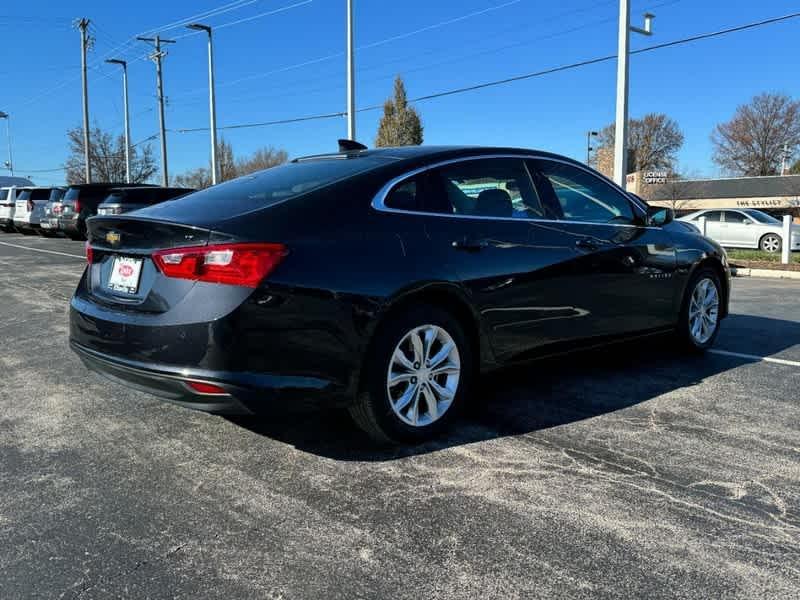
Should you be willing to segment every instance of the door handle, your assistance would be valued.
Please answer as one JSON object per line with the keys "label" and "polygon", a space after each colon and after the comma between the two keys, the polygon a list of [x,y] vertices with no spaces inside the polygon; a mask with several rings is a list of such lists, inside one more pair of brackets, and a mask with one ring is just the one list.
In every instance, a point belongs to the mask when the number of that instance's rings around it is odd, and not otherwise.
{"label": "door handle", "polygon": [[478,240],[470,239],[465,237],[465,238],[458,240],[452,242],[452,247],[456,249],[463,250],[471,252],[475,252],[488,247],[489,245],[488,241],[484,240]]}
{"label": "door handle", "polygon": [[580,249],[590,251],[596,250],[600,247],[600,243],[590,238],[582,238],[577,240],[575,245]]}

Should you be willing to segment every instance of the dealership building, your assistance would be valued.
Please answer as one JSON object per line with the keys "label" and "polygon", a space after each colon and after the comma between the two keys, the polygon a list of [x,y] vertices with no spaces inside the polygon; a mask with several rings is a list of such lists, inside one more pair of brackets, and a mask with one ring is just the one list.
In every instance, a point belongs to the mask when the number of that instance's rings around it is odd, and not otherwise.
{"label": "dealership building", "polygon": [[664,173],[654,172],[637,172],[627,176],[627,189],[643,198],[651,205],[671,207],[680,215],[702,209],[715,208],[756,208],[777,217],[789,214],[793,216],[796,222],[800,221],[800,175],[729,178],[700,180],[688,180],[670,179]]}

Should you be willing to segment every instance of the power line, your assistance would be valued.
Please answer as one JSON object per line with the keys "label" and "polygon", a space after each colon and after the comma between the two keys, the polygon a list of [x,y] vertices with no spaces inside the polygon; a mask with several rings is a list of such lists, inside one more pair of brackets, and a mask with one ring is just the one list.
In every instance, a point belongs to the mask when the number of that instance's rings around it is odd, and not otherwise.
{"label": "power line", "polygon": [[[313,0],[304,0],[302,1],[248,17],[243,18],[229,22],[213,26],[214,31],[224,28],[244,23],[290,10],[313,2]],[[191,36],[205,33],[202,31],[195,31],[174,37],[176,40]]]}
{"label": "power line", "polygon": [[[617,58],[616,53],[525,74],[444,91],[417,97],[408,101],[415,103],[464,93],[498,86],[610,61]],[[800,17],[800,12],[780,16],[687,37],[635,50],[629,54],[639,54],[690,43],[786,21]],[[240,124],[217,127],[221,130],[251,128],[306,121],[327,119],[345,116],[345,112],[340,111],[331,113],[312,115],[258,123]],[[175,131],[184,133],[208,131],[208,126],[198,128],[182,128]],[[364,112],[382,109],[382,104],[360,108],[357,112]]]}

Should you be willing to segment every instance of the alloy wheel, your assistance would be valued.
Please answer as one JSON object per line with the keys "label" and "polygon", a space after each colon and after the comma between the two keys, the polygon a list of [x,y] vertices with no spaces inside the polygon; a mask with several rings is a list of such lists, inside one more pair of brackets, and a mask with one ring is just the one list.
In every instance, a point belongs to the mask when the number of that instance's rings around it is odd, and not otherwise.
{"label": "alloy wheel", "polygon": [[761,246],[762,250],[770,253],[774,253],[780,250],[781,241],[779,237],[773,234],[769,234],[762,239]]}
{"label": "alloy wheel", "polygon": [[411,329],[397,345],[392,355],[387,373],[386,388],[390,404],[395,415],[404,423],[413,427],[424,427],[440,419],[452,405],[460,382],[461,362],[457,345],[449,333],[439,326],[428,324]]}
{"label": "alloy wheel", "polygon": [[713,336],[717,329],[719,313],[719,293],[715,282],[710,278],[706,277],[698,281],[690,299],[689,314],[689,331],[694,341],[699,345],[706,344]]}

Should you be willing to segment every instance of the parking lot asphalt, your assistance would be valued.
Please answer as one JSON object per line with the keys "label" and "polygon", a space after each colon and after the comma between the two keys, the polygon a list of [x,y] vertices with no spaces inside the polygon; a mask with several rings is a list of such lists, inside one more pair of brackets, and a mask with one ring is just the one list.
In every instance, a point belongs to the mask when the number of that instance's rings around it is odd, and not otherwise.
{"label": "parking lot asphalt", "polygon": [[734,354],[680,355],[659,338],[495,374],[482,383],[479,408],[443,440],[408,450],[376,449],[340,412],[274,407],[264,417],[231,419],[190,411],[90,375],[67,347],[67,301],[83,269],[81,242],[0,233],[0,598],[601,598],[800,598],[800,282],[748,279],[734,281],[731,317],[724,322],[716,349]]}

